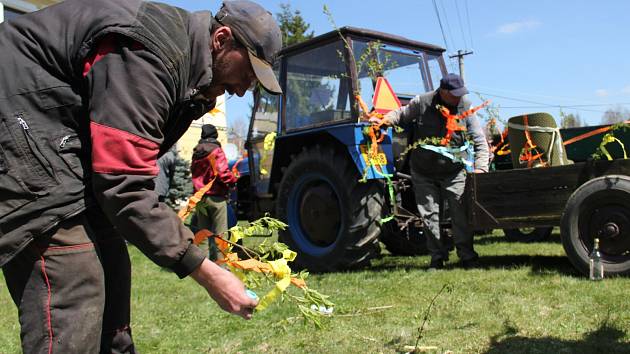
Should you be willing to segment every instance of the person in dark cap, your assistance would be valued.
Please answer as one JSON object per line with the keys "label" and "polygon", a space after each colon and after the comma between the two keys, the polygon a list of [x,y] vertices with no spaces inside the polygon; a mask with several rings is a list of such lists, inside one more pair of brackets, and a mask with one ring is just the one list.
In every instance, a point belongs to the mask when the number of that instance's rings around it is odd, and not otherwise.
{"label": "person in dark cap", "polygon": [[473,232],[467,226],[467,214],[463,198],[467,172],[482,173],[488,171],[488,158],[489,150],[483,130],[475,114],[455,122],[459,128],[448,133],[445,116],[439,110],[444,106],[453,116],[471,109],[471,103],[465,96],[468,92],[461,77],[455,74],[448,74],[441,79],[439,89],[415,97],[405,106],[384,115],[383,122],[389,125],[412,125],[413,139],[409,142],[422,141],[423,145],[411,151],[410,162],[412,179],[418,211],[423,219],[427,245],[431,258],[429,270],[442,269],[449,256],[449,251],[440,233],[440,198],[447,200],[451,218],[453,238],[458,255],[464,268],[478,267],[478,256],[473,247]]}
{"label": "person in dark cap", "polygon": [[[196,229],[207,229],[216,235],[223,235],[228,229],[228,208],[227,203],[229,190],[236,183],[237,179],[233,174],[228,166],[228,162],[218,139],[218,133],[216,127],[210,123],[202,126],[201,138],[193,151],[191,171],[193,186],[195,192],[207,185],[211,184],[196,210],[194,217]],[[213,238],[208,240],[209,252],[209,258],[214,261],[222,258]],[[204,211],[199,211],[199,207],[203,207]]]}
{"label": "person in dark cap", "polygon": [[125,239],[158,265],[170,269],[180,278],[191,276],[226,311],[250,319],[257,301],[247,296],[242,281],[209,260],[201,249],[192,244],[193,234],[167,205],[160,203],[153,187],[158,170],[156,162],[182,135],[193,121],[213,108],[217,97],[225,92],[241,96],[258,84],[273,94],[282,92],[271,69],[277,52],[281,49],[281,32],[271,13],[249,0],[226,1],[214,17],[209,11],[192,12],[160,3],[136,0],[67,0],[38,11],[0,23],[0,114],[3,130],[0,139],[0,262],[10,294],[20,313],[22,349],[24,353],[134,353],[130,325],[130,264]]}

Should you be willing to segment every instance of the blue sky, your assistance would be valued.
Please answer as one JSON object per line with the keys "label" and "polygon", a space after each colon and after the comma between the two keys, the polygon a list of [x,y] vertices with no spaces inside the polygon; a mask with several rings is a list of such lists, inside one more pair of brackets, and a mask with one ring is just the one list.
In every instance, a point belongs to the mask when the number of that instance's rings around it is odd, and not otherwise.
{"label": "blue sky", "polygon": [[[293,9],[298,9],[316,35],[331,31],[332,27],[323,11],[324,4],[330,9],[338,26],[351,26],[368,28],[446,47],[449,55],[459,50],[471,50],[475,53],[465,57],[465,72],[467,85],[471,91],[479,92],[499,106],[503,120],[522,113],[549,112],[559,121],[559,105],[565,113],[577,113],[589,125],[599,124],[603,113],[610,108],[620,107],[630,109],[630,1],[622,0],[565,0],[553,1],[531,0],[526,1],[474,0],[435,0],[441,19],[447,43],[441,31],[433,0],[397,0],[385,1],[363,0],[326,1],[316,0],[296,0],[288,1],[260,0],[259,3],[274,14],[280,11],[280,4],[289,3]],[[228,100],[228,121],[249,118],[248,106],[252,95],[248,93],[244,98],[233,97]],[[220,6],[220,1],[165,0],[166,2],[190,10],[208,9],[215,13]],[[458,72],[457,62],[447,58],[449,71]],[[475,104],[482,103],[475,93],[470,96]]]}

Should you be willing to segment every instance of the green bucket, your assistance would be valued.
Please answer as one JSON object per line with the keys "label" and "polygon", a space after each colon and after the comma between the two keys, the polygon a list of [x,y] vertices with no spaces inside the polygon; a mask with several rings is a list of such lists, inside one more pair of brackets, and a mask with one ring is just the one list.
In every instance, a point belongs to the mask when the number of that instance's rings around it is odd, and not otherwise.
{"label": "green bucket", "polygon": [[[510,146],[512,161],[514,168],[527,168],[527,162],[520,162],[519,157],[526,142],[525,130],[529,131],[532,142],[536,147],[537,152],[543,154],[541,159],[550,166],[557,166],[570,164],[573,162],[568,160],[566,151],[558,128],[555,120],[549,113],[534,113],[532,114],[522,115],[510,118],[508,121],[508,137]],[[527,117],[527,125],[525,125],[525,117]],[[533,165],[536,165],[537,158]]]}

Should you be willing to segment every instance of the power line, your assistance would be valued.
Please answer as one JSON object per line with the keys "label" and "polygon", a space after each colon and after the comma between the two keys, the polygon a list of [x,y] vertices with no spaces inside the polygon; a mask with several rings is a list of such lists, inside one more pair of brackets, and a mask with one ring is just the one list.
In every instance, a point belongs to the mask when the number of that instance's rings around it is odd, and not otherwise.
{"label": "power line", "polygon": [[546,108],[571,109],[579,111],[599,113],[606,113],[603,111],[593,110],[581,108],[576,108],[575,106],[567,105],[562,105],[550,104],[532,101],[526,100],[510,97],[505,96],[479,92],[477,91],[473,91],[474,93],[487,96],[501,98],[514,101],[529,103],[537,105],[538,106],[531,106],[509,107],[500,107],[505,109],[512,108],[523,108],[521,109],[530,108],[535,108],[533,109],[542,108]]}
{"label": "power line", "polygon": [[[439,11],[437,5],[436,0],[433,0],[434,7],[438,21],[440,28],[444,41],[446,49],[449,50],[449,47],[446,35],[444,29],[441,19]],[[451,61],[450,61],[448,62],[451,68],[451,70],[455,70]]]}
{"label": "power line", "polygon": [[[580,105],[561,105],[558,107],[569,108],[592,107],[611,106],[621,106],[630,105],[630,103],[612,103],[610,104],[600,104]],[[532,106],[515,106],[513,107],[502,107],[505,108],[536,108]]]}
{"label": "power line", "polygon": [[446,48],[448,49],[449,46],[442,23],[441,19],[436,2],[436,0],[433,0],[434,7],[438,21],[440,28],[444,41]]}
{"label": "power line", "polygon": [[471,44],[471,48],[474,48],[474,44],[473,39],[471,26],[470,19],[469,9],[468,4],[468,0],[465,0],[465,5],[467,20],[469,33]]}
{"label": "power line", "polygon": [[546,103],[544,103],[533,101],[521,99],[505,96],[487,93],[482,92],[478,91],[471,91],[477,94],[482,95],[500,98],[516,101],[520,102],[529,103],[542,106],[544,106],[561,107],[558,105],[550,105]]}
{"label": "power line", "polygon": [[[535,97],[543,98],[548,99],[557,100],[576,101],[583,102],[586,100],[579,98],[570,97],[556,96],[546,95],[531,93],[527,93],[518,91],[501,89],[496,88],[492,87],[475,84],[476,85],[469,85],[478,88],[484,89],[512,94]],[[596,101],[591,101],[594,102]]]}
{"label": "power line", "polygon": [[[451,30],[451,24],[448,20],[448,15],[446,11],[446,7],[444,7],[444,1],[440,0],[440,5],[442,8],[442,12],[444,15],[444,22],[446,22],[446,29],[448,32],[448,36],[451,40],[451,44],[453,44],[451,47],[451,51],[454,51],[456,47],[455,42],[455,37],[453,37],[453,33]],[[455,67],[451,60],[451,68],[452,72],[455,72]]]}
{"label": "power line", "polygon": [[468,49],[468,46],[466,37],[464,31],[464,27],[462,23],[461,15],[460,14],[460,10],[458,4],[458,0],[452,0],[454,1],[457,14],[458,20],[459,25],[462,36],[466,49]]}
{"label": "power line", "polygon": [[452,50],[455,50],[456,45],[455,44],[454,37],[451,30],[450,22],[448,19],[448,15],[443,1],[440,1],[440,3],[444,17],[447,29],[449,34],[449,38],[451,38],[452,44]]}

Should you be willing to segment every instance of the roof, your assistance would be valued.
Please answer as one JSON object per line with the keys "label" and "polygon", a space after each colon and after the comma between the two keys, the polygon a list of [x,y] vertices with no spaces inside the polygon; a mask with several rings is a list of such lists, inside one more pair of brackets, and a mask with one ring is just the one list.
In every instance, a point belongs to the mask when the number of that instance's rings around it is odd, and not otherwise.
{"label": "roof", "polygon": [[423,42],[413,40],[400,36],[372,30],[346,26],[318,36],[308,40],[283,48],[278,55],[284,55],[304,49],[315,45],[320,42],[326,42],[339,37],[340,33],[344,36],[357,37],[362,37],[381,41],[385,43],[394,44],[411,49],[420,49],[442,53],[446,50],[441,47]]}

